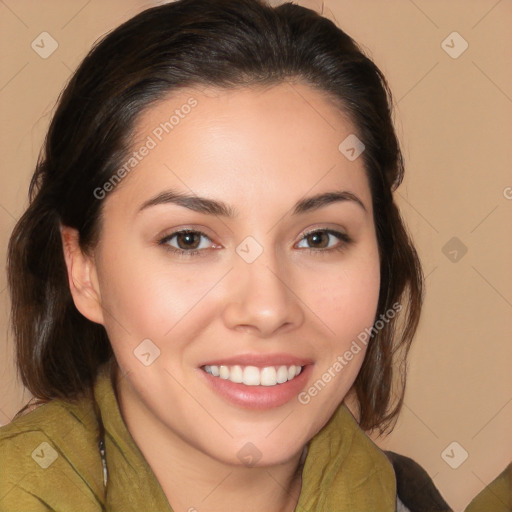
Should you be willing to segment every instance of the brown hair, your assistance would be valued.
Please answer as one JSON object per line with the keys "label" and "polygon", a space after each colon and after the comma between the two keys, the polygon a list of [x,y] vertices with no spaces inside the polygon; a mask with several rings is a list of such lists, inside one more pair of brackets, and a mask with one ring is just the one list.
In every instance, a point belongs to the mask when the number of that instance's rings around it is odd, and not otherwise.
{"label": "brown hair", "polygon": [[[288,78],[299,79],[330,96],[350,118],[366,148],[362,156],[370,183],[381,264],[381,285],[376,319],[400,302],[404,305],[399,327],[396,316],[371,336],[363,365],[355,382],[361,428],[385,430],[399,414],[405,388],[405,361],[421,312],[423,278],[418,257],[405,229],[391,192],[403,181],[403,161],[391,117],[391,96],[384,76],[352,39],[332,22],[309,9],[288,3],[272,8],[261,0],[181,0],[145,10],[103,37],[89,52],[61,94],[29,187],[30,205],[13,230],[8,249],[8,281],[12,302],[12,318],[19,376],[35,398],[45,401],[56,398],[72,400],[92,390],[98,367],[114,357],[105,329],[82,316],[75,307],[68,285],[59,227],[61,223],[79,230],[81,250],[88,251],[100,237],[102,201],[97,199],[93,191],[109,180],[122,163],[129,148],[135,122],[143,111],[178,88],[203,84],[229,88],[276,84]],[[401,367],[399,389],[394,400],[392,389],[395,368]]]}

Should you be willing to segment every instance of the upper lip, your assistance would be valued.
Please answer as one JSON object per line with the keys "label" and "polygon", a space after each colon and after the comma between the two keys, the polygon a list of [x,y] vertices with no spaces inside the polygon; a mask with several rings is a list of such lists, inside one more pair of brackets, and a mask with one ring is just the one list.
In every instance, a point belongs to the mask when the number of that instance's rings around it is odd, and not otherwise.
{"label": "upper lip", "polygon": [[200,367],[208,365],[209,366],[222,366],[220,365],[231,366],[237,365],[244,366],[253,366],[262,368],[269,366],[280,366],[284,365],[289,366],[293,365],[300,366],[304,366],[313,362],[309,359],[295,356],[291,354],[281,353],[277,353],[275,354],[243,354],[232,356],[214,359],[201,364]]}

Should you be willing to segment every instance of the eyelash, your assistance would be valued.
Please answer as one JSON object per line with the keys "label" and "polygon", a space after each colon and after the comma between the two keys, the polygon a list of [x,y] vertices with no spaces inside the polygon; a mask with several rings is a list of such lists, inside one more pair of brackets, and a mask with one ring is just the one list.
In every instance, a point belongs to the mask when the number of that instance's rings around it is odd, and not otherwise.
{"label": "eyelash", "polygon": [[[164,246],[164,249],[180,257],[206,256],[204,249],[195,249],[190,251],[174,248],[167,243],[176,236],[182,234],[196,234],[209,239],[207,235],[200,231],[186,229],[174,232],[158,240],[158,245]],[[308,253],[312,253],[316,255],[326,255],[326,253],[339,252],[345,249],[347,245],[351,243],[352,239],[346,234],[332,229],[325,228],[323,229],[316,229],[305,233],[301,239],[301,241],[305,239],[309,236],[316,233],[324,233],[335,236],[341,240],[341,243],[337,246],[325,249],[305,249]]]}

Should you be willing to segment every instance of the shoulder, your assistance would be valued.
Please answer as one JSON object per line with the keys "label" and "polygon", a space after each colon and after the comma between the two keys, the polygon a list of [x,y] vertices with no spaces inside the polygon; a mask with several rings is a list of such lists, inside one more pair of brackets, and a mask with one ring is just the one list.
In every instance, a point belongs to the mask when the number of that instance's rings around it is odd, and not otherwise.
{"label": "shoulder", "polygon": [[96,445],[96,426],[93,407],[88,400],[84,399],[76,403],[70,403],[59,400],[55,400],[40,406],[23,416],[19,417],[0,428],[0,512],[15,510],[37,511],[50,510],[61,510],[64,503],[66,509],[81,510],[85,512],[101,510],[103,493],[102,482],[97,478],[101,471],[101,460]]}
{"label": "shoulder", "polygon": [[443,512],[450,512],[452,510],[442,497],[429,475],[422,466],[412,459],[403,455],[390,451],[384,451],[385,454],[392,464],[396,475],[397,491],[399,502],[404,508],[397,510],[403,510],[411,512],[421,512],[425,510]]}

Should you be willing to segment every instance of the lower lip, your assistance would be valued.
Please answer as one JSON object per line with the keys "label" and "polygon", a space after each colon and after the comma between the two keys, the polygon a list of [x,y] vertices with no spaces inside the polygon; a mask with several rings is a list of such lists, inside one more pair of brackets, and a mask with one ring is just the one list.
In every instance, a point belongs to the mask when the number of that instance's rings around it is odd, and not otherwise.
{"label": "lower lip", "polygon": [[281,406],[293,399],[303,390],[311,372],[312,363],[304,366],[300,374],[293,379],[284,383],[273,386],[249,386],[239,383],[235,383],[219,377],[215,377],[201,369],[199,370],[213,390],[231,403],[243,408],[254,409],[268,409]]}

